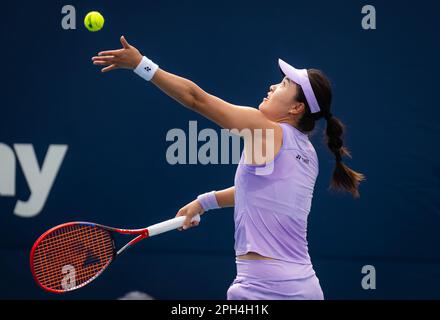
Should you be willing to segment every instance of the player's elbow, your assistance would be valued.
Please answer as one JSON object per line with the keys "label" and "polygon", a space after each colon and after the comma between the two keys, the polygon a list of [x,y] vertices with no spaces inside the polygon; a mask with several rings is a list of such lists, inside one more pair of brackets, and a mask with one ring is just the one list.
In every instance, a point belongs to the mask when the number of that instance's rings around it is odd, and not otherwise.
{"label": "player's elbow", "polygon": [[194,85],[191,90],[191,104],[190,108],[195,111],[201,113],[204,108],[206,107],[209,96],[209,94],[195,84]]}

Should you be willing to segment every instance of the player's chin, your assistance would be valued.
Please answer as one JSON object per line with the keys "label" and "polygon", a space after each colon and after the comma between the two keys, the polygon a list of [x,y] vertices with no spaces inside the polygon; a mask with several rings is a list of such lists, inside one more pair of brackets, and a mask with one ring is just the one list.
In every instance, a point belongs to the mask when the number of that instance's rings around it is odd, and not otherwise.
{"label": "player's chin", "polygon": [[258,108],[260,111],[264,111],[267,107],[267,100],[263,100],[259,105]]}

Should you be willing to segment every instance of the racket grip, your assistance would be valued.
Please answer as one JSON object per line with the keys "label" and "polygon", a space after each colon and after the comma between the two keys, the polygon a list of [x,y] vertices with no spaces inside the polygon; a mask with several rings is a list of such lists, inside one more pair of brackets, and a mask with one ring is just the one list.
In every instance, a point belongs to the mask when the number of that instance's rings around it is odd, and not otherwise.
{"label": "racket grip", "polygon": [[[156,235],[176,229],[182,227],[184,222],[186,218],[185,216],[180,216],[153,225],[148,227],[148,231],[149,237]],[[200,220],[200,215],[195,215],[192,220],[193,222],[195,221],[199,222]]]}

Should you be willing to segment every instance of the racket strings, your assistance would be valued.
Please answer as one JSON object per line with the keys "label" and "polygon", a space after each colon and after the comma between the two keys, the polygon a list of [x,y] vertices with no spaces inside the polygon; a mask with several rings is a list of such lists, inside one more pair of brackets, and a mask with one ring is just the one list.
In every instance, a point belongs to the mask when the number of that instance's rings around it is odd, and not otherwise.
{"label": "racket strings", "polygon": [[93,226],[76,224],[63,227],[47,235],[39,244],[35,249],[33,261],[35,276],[42,285],[47,288],[60,291],[67,291],[85,284],[93,279],[111,262],[114,252],[114,247],[111,235],[107,230]]}

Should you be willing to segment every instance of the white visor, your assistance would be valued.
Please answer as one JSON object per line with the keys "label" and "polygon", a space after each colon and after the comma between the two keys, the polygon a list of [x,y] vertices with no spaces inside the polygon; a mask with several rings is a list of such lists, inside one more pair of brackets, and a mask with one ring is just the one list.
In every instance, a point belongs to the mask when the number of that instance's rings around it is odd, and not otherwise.
{"label": "white visor", "polygon": [[287,63],[281,59],[278,60],[280,69],[285,76],[296,83],[301,86],[309,106],[312,113],[320,112],[320,108],[310,82],[307,71],[306,69],[297,69]]}

